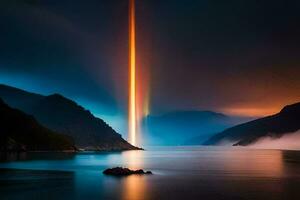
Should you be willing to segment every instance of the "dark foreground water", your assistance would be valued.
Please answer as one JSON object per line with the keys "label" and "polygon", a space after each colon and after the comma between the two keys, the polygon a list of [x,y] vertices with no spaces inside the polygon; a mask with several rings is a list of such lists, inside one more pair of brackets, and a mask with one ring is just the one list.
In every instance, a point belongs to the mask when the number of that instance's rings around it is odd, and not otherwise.
{"label": "dark foreground water", "polygon": [[[76,154],[48,153],[40,154],[36,153],[15,155],[2,155],[0,165],[0,199],[36,199],[40,200],[55,199],[68,199],[99,200],[122,199],[126,200],[161,199],[175,200],[180,198],[185,200],[192,199],[247,199],[251,200],[260,199],[268,200],[277,199],[300,199],[300,152],[294,151],[264,150],[206,147],[163,147],[159,148],[152,148],[146,151],[130,151],[119,153],[84,153]],[[143,176],[135,175],[123,178],[116,178],[102,175],[104,168],[119,166],[134,168],[141,168],[152,171],[155,175]]]}

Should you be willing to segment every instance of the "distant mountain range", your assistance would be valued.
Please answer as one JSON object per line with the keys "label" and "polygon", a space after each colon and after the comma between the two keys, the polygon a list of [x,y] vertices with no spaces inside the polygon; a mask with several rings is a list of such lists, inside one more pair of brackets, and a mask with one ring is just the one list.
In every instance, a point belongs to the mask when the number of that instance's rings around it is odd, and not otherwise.
{"label": "distant mountain range", "polygon": [[18,109],[34,117],[42,125],[52,130],[71,137],[74,141],[77,148],[82,148],[88,150],[123,150],[138,149],[130,144],[125,140],[120,135],[101,119],[94,117],[90,112],[71,100],[66,98],[59,94],[55,94],[46,96],[29,92],[5,85],[0,85],[0,97],[10,106]]}
{"label": "distant mountain range", "polygon": [[[151,115],[144,118],[142,126],[143,132],[143,138],[146,138],[142,141],[146,141],[146,145],[183,145],[181,144],[189,145],[197,143],[200,144],[202,143],[215,133],[222,131],[227,128],[232,126],[249,120],[248,118],[239,118],[227,116],[223,114],[210,111],[175,111],[160,115],[155,116]],[[197,137],[197,141],[193,139]]]}
{"label": "distant mountain range", "polygon": [[261,138],[267,136],[275,138],[279,138],[286,134],[298,131],[300,128],[300,102],[295,104],[289,105],[285,107],[277,114],[259,119],[238,125],[231,128],[227,129],[220,133],[215,135],[208,140],[203,144],[208,145],[214,145],[223,144],[228,142],[234,145],[239,145],[243,146],[251,144],[257,141]]}
{"label": "distant mountain range", "polygon": [[33,117],[26,114],[16,109],[11,108],[7,105],[0,98],[0,119],[1,123],[0,128],[0,152],[7,151],[72,151],[76,150],[73,142],[71,138],[61,134],[57,133],[46,128],[39,124]]}

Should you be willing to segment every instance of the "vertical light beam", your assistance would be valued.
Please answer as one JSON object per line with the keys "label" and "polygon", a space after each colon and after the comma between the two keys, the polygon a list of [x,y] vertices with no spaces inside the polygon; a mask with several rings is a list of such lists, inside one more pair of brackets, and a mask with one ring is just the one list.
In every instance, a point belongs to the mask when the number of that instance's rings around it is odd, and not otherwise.
{"label": "vertical light beam", "polygon": [[136,145],[136,132],[137,124],[136,126],[137,121],[136,112],[136,51],[135,30],[135,0],[129,0],[129,127],[129,141],[132,145]]}

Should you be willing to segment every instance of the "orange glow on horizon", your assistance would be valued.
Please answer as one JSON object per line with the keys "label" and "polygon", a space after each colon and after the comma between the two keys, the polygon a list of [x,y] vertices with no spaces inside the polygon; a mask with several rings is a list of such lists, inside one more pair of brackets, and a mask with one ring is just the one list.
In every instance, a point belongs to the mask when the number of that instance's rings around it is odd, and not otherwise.
{"label": "orange glow on horizon", "polygon": [[130,0],[129,5],[129,125],[129,141],[132,145],[136,145],[136,130],[137,126],[136,107],[136,48],[135,27],[135,2],[134,0]]}
{"label": "orange glow on horizon", "polygon": [[223,112],[227,114],[235,116],[250,117],[262,117],[272,115],[277,113],[280,112],[281,108],[280,107],[276,108],[278,107],[274,108],[230,108],[222,109],[221,112]]}

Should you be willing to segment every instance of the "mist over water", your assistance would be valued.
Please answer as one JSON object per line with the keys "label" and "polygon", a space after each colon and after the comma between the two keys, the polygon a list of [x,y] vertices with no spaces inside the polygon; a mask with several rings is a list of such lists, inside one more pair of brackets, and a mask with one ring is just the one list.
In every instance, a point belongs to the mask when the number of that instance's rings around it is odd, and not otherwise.
{"label": "mist over water", "polygon": [[298,132],[288,133],[279,138],[276,138],[268,136],[262,138],[257,141],[253,144],[252,144],[248,146],[252,148],[267,149],[276,149],[295,150],[300,150],[300,142],[299,144],[300,138],[300,130],[296,131]]}

